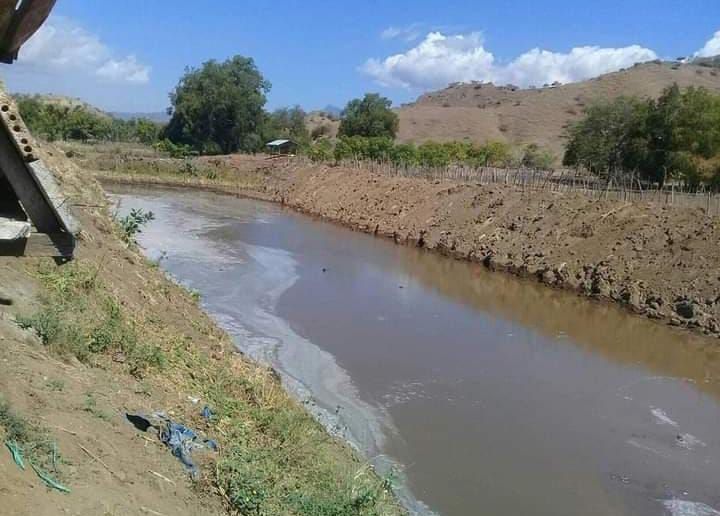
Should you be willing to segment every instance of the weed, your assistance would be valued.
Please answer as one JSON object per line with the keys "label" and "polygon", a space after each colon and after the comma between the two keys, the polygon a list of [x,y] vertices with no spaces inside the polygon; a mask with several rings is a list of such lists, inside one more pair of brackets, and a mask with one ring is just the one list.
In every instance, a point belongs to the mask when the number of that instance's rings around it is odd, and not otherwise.
{"label": "weed", "polygon": [[195,303],[199,303],[201,300],[201,294],[199,290],[193,288],[185,287],[188,292],[190,296]]}
{"label": "weed", "polygon": [[65,384],[63,380],[57,379],[51,379],[53,380],[48,380],[46,383],[46,387],[51,391],[60,392],[64,390]]}
{"label": "weed", "polygon": [[33,315],[29,316],[17,316],[14,321],[23,329],[32,329],[46,346],[56,339],[61,329],[61,325],[59,315],[56,310],[48,309],[40,311]]}
{"label": "weed", "polygon": [[20,447],[24,457],[32,463],[44,469],[50,469],[57,474],[57,465],[62,461],[57,453],[55,444],[50,438],[46,430],[30,422],[16,413],[4,399],[0,398],[0,425],[5,431],[4,441]]}
{"label": "weed", "polygon": [[109,421],[111,418],[111,416],[102,410],[97,407],[97,401],[92,393],[86,393],[86,396],[84,405],[83,410],[104,421]]}
{"label": "weed", "polygon": [[121,237],[127,244],[135,244],[137,235],[141,233],[144,226],[155,218],[155,217],[152,211],[146,212],[141,209],[132,209],[128,215],[122,218],[117,221],[120,227],[121,233]]}
{"label": "weed", "polygon": [[74,356],[84,362],[90,362],[93,356],[106,353],[121,352],[127,357],[129,371],[136,376],[142,376],[148,369],[164,367],[165,358],[159,346],[153,342],[144,342],[139,338],[135,323],[128,319],[116,298],[109,293],[98,277],[98,271],[76,261],[62,267],[41,266],[39,275],[48,292],[41,306],[35,314],[15,318],[17,324],[24,328],[33,330],[50,350],[61,356]]}

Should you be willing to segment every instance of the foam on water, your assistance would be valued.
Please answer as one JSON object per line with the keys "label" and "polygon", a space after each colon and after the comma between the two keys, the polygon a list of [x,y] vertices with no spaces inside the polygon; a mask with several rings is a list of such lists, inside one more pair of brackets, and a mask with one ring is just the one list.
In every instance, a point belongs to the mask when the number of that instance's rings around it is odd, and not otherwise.
{"label": "foam on water", "polygon": [[662,501],[664,506],[671,516],[720,516],[720,512],[707,505],[700,503],[676,499]]}

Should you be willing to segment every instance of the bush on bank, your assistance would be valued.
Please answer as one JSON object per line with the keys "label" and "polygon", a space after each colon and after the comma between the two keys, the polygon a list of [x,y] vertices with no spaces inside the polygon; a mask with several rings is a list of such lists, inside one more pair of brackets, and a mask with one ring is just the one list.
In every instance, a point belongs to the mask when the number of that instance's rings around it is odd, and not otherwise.
{"label": "bush on bank", "polygon": [[304,148],[304,153],[314,161],[319,162],[333,161],[338,162],[351,160],[384,162],[403,167],[443,167],[454,165],[512,167],[523,166],[528,168],[551,169],[555,162],[555,157],[551,152],[533,144],[522,147],[516,147],[503,142],[491,142],[481,145],[465,142],[436,142],[430,141],[417,145],[410,143],[397,143],[388,137],[372,137],[353,136],[340,138],[333,146],[326,138]]}

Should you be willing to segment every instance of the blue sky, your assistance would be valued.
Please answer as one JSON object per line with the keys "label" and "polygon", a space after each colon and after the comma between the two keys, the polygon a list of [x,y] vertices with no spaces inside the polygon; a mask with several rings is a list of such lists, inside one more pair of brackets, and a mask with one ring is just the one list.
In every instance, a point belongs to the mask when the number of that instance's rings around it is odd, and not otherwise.
{"label": "blue sky", "polygon": [[52,92],[81,97],[110,111],[159,111],[168,106],[167,96],[187,65],[196,66],[210,58],[223,59],[234,54],[252,56],[272,86],[268,107],[299,104],[309,110],[332,104],[340,106],[367,91],[379,91],[398,103],[411,100],[424,90],[438,88],[454,80],[489,80],[527,85],[552,79],[570,82],[655,56],[665,58],[692,55],[707,45],[709,50],[720,49],[720,11],[719,0],[608,0],[597,2],[560,0],[532,1],[408,0],[351,2],[276,0],[272,2],[163,0],[95,0],[59,0],[52,19],[12,67],[2,67],[0,73],[13,91]]}

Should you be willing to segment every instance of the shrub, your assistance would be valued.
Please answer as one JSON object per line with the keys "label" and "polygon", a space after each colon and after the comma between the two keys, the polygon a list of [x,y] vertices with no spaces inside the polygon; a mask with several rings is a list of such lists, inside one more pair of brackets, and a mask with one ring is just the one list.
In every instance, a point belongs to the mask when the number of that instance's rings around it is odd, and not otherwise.
{"label": "shrub", "polygon": [[127,243],[136,244],[136,236],[142,232],[142,227],[151,221],[155,218],[153,212],[146,212],[141,209],[132,209],[128,215],[118,220],[118,222],[121,232],[121,238]]}
{"label": "shrub", "polygon": [[377,94],[366,94],[363,99],[355,99],[349,102],[343,112],[339,132],[339,136],[351,137],[355,136],[368,137],[381,137],[393,139],[399,127],[399,119],[396,113],[391,110],[392,104],[390,100]]}

